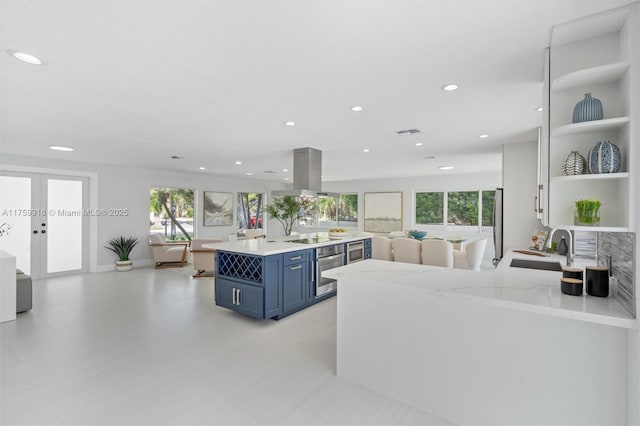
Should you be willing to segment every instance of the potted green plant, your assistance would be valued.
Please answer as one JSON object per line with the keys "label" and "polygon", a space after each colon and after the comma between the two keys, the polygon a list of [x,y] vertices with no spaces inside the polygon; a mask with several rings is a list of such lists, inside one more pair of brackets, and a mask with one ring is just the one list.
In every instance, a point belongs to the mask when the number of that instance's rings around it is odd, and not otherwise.
{"label": "potted green plant", "polygon": [[133,261],[129,257],[132,250],[138,243],[138,239],[132,236],[128,237],[120,236],[121,237],[114,238],[108,241],[108,246],[104,247],[116,254],[118,258],[116,261],[116,271],[127,271],[132,269]]}
{"label": "potted green plant", "polygon": [[576,208],[575,210],[574,223],[576,225],[598,226],[600,222],[599,210],[601,206],[601,202],[599,200],[591,199],[583,199],[575,202]]}
{"label": "potted green plant", "polygon": [[300,219],[308,215],[307,208],[310,208],[311,202],[304,200],[299,200],[292,196],[287,195],[287,196],[278,197],[274,198],[272,204],[266,206],[266,211],[269,216],[279,221],[282,225],[286,236],[290,236],[294,224]]}

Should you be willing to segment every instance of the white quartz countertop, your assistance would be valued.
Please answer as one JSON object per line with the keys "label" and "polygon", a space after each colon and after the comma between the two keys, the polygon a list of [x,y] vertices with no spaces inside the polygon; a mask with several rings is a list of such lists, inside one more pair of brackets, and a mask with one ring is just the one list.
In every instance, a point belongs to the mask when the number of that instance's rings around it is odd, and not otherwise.
{"label": "white quartz countertop", "polygon": [[[560,289],[561,272],[509,267],[512,258],[548,261],[560,260],[564,267],[564,257],[556,256],[545,258],[515,253],[510,251],[505,256],[496,270],[480,272],[377,260],[368,260],[333,269],[323,272],[323,276],[338,279],[338,289],[342,282],[347,285],[349,280],[361,280],[397,286],[406,290],[406,297],[428,296],[452,298],[494,305],[559,317],[637,330],[637,321],[611,296],[603,298],[586,295],[580,296],[572,296],[563,294]],[[584,267],[578,260],[572,267]]]}
{"label": "white quartz countertop", "polygon": [[273,240],[265,238],[250,239],[217,243],[203,244],[203,247],[232,252],[262,256],[284,253],[293,251],[320,247],[354,241],[362,240],[366,238],[371,238],[371,235],[359,235],[353,234],[342,238],[332,239],[328,241],[306,244],[289,241]]}

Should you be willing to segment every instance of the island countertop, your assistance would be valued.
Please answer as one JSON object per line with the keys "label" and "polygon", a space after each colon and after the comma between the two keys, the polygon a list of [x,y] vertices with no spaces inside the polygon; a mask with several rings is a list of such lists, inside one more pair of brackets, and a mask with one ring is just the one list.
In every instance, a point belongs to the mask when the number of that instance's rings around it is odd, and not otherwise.
{"label": "island countertop", "polygon": [[267,238],[261,238],[215,243],[203,244],[203,247],[218,250],[261,256],[265,256],[290,252],[299,250],[315,248],[336,244],[362,240],[367,238],[371,238],[371,235],[352,234],[342,238],[332,239],[328,241],[317,242],[306,244],[290,241],[274,240]]}
{"label": "island countertop", "polygon": [[[435,297],[451,298],[501,306],[525,311],[630,329],[637,329],[637,322],[613,297],[573,296],[563,294],[560,289],[561,272],[508,267],[512,258],[533,258],[508,251],[497,270],[479,272],[457,269],[449,269],[430,266],[375,260],[369,260],[326,271],[323,276],[338,279],[338,290],[342,282],[356,280],[404,287],[413,298],[422,294]],[[546,260],[560,260],[558,256]],[[582,266],[577,262],[576,267]]]}

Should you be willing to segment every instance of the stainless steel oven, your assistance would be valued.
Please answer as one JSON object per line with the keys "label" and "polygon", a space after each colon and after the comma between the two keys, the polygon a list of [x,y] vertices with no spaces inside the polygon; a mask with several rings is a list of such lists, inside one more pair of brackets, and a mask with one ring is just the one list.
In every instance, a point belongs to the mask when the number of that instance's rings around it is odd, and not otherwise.
{"label": "stainless steel oven", "polygon": [[357,262],[364,260],[365,256],[364,247],[364,241],[360,240],[362,241],[358,241],[347,243],[347,263],[349,264]]}
{"label": "stainless steel oven", "polygon": [[339,267],[344,265],[344,244],[336,244],[333,245],[316,248],[315,267],[315,288],[316,292],[315,296],[318,297],[333,291],[337,290],[337,280],[328,278],[322,276],[322,272],[334,268]]}

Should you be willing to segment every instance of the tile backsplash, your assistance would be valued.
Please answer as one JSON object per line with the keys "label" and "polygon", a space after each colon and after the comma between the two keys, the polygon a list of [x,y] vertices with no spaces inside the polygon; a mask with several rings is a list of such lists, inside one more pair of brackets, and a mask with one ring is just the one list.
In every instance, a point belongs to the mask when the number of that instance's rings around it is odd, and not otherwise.
{"label": "tile backsplash", "polygon": [[[612,292],[616,299],[632,316],[636,317],[635,306],[635,296],[634,261],[635,233],[611,232],[597,232],[597,242],[598,266],[608,266],[612,273],[610,280]],[[611,259],[611,265],[609,265],[609,259]]]}

